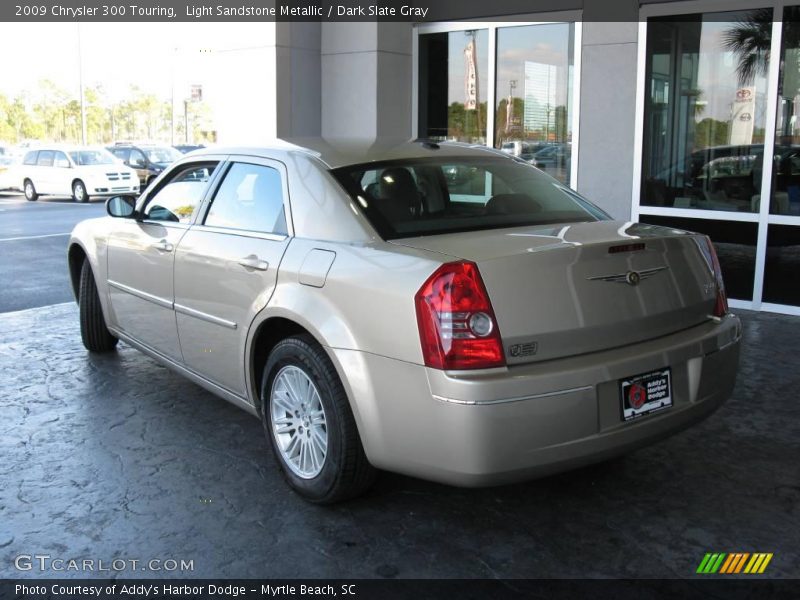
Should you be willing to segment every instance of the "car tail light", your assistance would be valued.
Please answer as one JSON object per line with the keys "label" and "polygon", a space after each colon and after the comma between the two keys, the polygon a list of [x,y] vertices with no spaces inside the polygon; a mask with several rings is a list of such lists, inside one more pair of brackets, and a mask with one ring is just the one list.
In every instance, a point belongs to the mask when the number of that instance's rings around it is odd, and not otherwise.
{"label": "car tail light", "polygon": [[415,296],[417,318],[424,360],[426,365],[433,368],[449,370],[492,368],[506,365],[501,338],[491,303],[476,264],[466,261],[443,264],[429,277]]}
{"label": "car tail light", "polygon": [[718,317],[724,317],[728,312],[728,306],[727,297],[722,274],[721,268],[715,248],[710,238],[707,235],[704,239],[710,261],[710,265],[715,279],[716,289],[716,299],[713,312],[713,316]]}

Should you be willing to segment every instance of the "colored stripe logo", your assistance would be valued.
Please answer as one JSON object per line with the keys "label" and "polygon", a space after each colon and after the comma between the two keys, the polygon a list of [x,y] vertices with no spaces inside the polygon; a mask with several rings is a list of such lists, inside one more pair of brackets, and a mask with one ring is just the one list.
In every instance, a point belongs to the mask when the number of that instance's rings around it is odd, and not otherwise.
{"label": "colored stripe logo", "polygon": [[773,553],[706,553],[696,571],[699,574],[763,574],[767,566],[773,557]]}

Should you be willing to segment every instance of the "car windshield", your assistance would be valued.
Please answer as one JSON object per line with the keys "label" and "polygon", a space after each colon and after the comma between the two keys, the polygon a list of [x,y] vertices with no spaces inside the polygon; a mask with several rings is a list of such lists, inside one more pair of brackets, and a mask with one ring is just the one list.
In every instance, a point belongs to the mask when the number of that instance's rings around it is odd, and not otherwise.
{"label": "car windshield", "polygon": [[384,239],[554,223],[595,221],[609,219],[608,215],[566,186],[522,161],[500,156],[485,157],[448,157],[390,161],[337,168],[332,172]]}
{"label": "car windshield", "polygon": [[105,150],[99,149],[88,149],[84,150],[78,150],[69,152],[69,154],[75,164],[81,166],[112,164],[120,162],[114,156]]}
{"label": "car windshield", "polygon": [[154,147],[150,148],[144,149],[145,153],[150,161],[154,163],[170,163],[183,156],[182,154],[176,150],[168,147]]}

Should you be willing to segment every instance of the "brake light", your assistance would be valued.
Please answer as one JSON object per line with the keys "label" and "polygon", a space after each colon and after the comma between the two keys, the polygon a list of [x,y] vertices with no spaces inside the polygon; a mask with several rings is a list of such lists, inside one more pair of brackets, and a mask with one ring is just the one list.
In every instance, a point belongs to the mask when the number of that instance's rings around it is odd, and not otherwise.
{"label": "brake light", "polygon": [[705,241],[711,261],[711,266],[715,280],[716,286],[716,299],[713,312],[713,316],[718,317],[723,317],[729,312],[726,292],[723,279],[721,267],[718,258],[714,245],[707,235]]}
{"label": "brake light", "polygon": [[417,319],[425,366],[440,369],[451,370],[492,368],[506,365],[501,338],[491,303],[477,267],[474,263],[465,261],[442,264],[429,278],[415,296]]}

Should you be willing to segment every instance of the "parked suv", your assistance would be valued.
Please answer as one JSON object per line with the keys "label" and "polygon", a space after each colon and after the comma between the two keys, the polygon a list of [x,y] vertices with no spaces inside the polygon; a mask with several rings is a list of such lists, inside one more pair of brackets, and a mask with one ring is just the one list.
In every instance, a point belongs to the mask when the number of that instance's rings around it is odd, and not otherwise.
{"label": "parked suv", "polygon": [[125,143],[120,143],[107,148],[111,153],[126,165],[135,170],[139,178],[140,189],[144,190],[163,170],[182,155],[179,151],[169,146],[162,146],[146,144],[136,145]]}
{"label": "parked suv", "polygon": [[23,190],[28,201],[36,201],[40,195],[72,196],[76,202],[88,202],[91,196],[111,196],[121,194],[138,194],[140,186],[135,171],[123,165],[112,155],[102,148],[74,146],[42,146],[26,153],[20,169]]}

